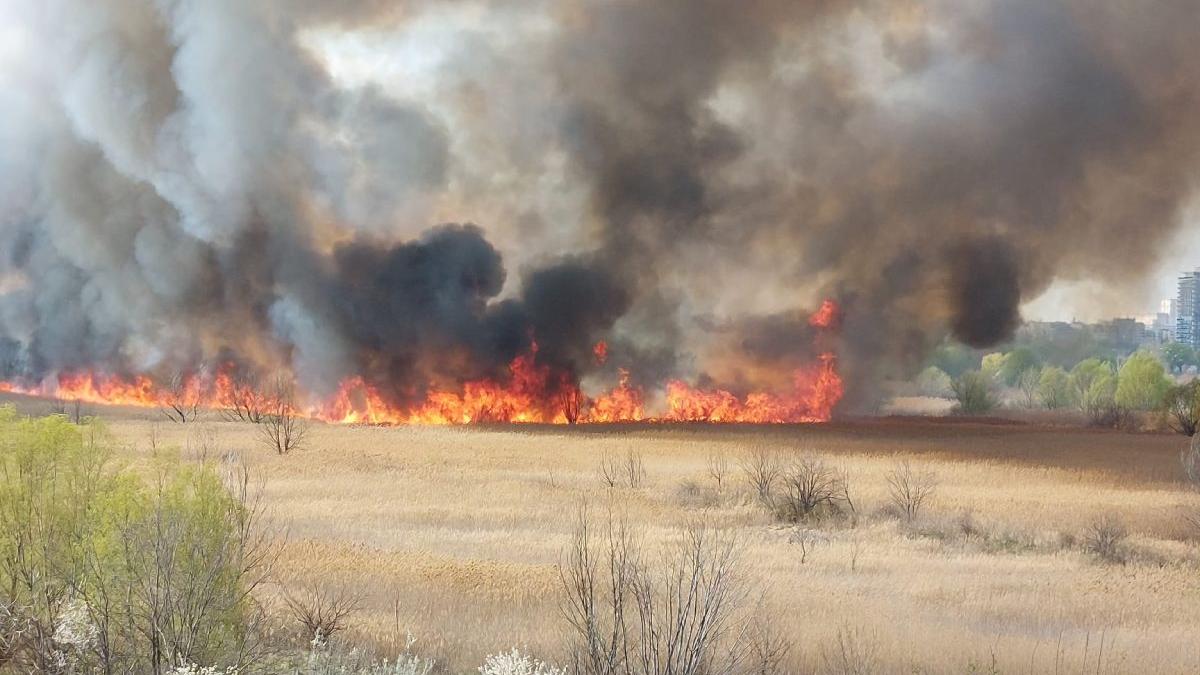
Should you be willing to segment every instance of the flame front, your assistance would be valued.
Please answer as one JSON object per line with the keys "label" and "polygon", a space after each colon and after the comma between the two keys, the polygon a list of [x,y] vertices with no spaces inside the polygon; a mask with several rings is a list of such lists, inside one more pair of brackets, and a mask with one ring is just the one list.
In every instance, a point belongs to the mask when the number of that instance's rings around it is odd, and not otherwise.
{"label": "flame front", "polygon": [[[620,367],[617,385],[591,399],[582,392],[575,378],[538,362],[536,342],[529,351],[511,360],[506,378],[484,379],[463,382],[460,391],[432,390],[417,405],[398,405],[360,376],[348,378],[326,399],[297,406],[307,417],[331,423],[386,425],[460,425],[478,423],[598,424],[631,422],[808,423],[829,421],[844,392],[844,383],[837,371],[835,353],[822,353],[817,362],[793,372],[791,391],[780,393],[752,392],[740,397],[727,390],[698,388],[679,380],[668,381],[665,390],[665,410],[657,415],[647,414],[644,389],[634,384],[630,370]],[[212,374],[195,374],[176,379],[164,387],[145,375],[124,376],[88,371],[64,373],[35,384],[0,380],[0,391],[105,405],[226,409],[242,406],[266,410],[279,402],[232,376],[228,366]],[[828,300],[809,318],[809,324],[820,329],[834,328],[839,320],[839,308]],[[593,350],[598,366],[608,360],[608,344],[600,341]]]}

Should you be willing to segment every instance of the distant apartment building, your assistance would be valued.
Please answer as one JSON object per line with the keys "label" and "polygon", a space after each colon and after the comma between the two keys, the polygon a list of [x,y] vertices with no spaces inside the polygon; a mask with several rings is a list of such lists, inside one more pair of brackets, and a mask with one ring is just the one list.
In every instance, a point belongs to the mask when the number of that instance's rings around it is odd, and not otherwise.
{"label": "distant apartment building", "polygon": [[1195,348],[1200,348],[1200,269],[1180,276],[1178,283],[1178,296],[1176,300],[1176,308],[1175,337],[1176,341],[1187,344]]}
{"label": "distant apartment building", "polygon": [[1162,300],[1155,324],[1155,329],[1159,334],[1162,342],[1172,342],[1176,340],[1176,326],[1178,315],[1178,301],[1175,297]]}
{"label": "distant apartment building", "polygon": [[1147,324],[1132,318],[1118,318],[1095,324],[1091,328],[1093,334],[1104,345],[1115,350],[1130,352],[1142,347],[1153,346],[1157,341],[1157,337],[1153,331],[1148,329]]}

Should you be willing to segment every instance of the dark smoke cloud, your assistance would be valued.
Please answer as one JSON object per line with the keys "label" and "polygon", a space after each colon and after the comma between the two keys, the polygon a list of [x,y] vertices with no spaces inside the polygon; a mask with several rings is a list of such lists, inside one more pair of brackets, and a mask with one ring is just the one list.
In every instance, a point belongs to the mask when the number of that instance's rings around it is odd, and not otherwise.
{"label": "dark smoke cloud", "polygon": [[1016,254],[1006,241],[994,239],[984,239],[951,246],[949,264],[951,268],[950,287],[952,294],[952,328],[954,336],[967,345],[975,347],[986,347],[1012,337],[1019,324],[1020,293],[1018,260]]}
{"label": "dark smoke cloud", "polygon": [[[345,376],[362,375],[400,401],[421,396],[425,388],[503,372],[506,361],[538,341],[540,358],[575,377],[629,366],[644,385],[679,376],[744,388],[777,384],[780,372],[833,348],[863,402],[877,379],[910,372],[947,333],[977,347],[1005,339],[1020,322],[1020,307],[1061,277],[1135,281],[1151,267],[1194,195],[1200,154],[1200,44],[1194,38],[1195,2],[1172,0],[1143,5],[1079,0],[816,1],[620,0],[414,2],[238,0],[21,0],[6,10],[18,48],[2,52],[0,156],[0,369],[35,378],[76,367],[162,373],[227,359],[259,369],[292,368],[311,391],[327,394]],[[388,50],[390,62],[422,57],[400,75],[335,77],[330,35]],[[840,341],[815,345],[807,313],[826,295],[845,306]],[[590,357],[592,342],[609,340],[611,360],[600,370]]]}

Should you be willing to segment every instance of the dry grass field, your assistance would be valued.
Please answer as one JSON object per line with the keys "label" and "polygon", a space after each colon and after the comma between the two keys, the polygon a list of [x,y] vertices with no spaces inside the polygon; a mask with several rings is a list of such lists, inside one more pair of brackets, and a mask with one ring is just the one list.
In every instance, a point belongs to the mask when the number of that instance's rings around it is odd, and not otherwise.
{"label": "dry grass field", "polygon": [[[595,514],[611,509],[629,522],[651,549],[677,537],[681,527],[698,520],[735,532],[741,548],[741,573],[758,611],[772,618],[793,643],[786,672],[849,672],[840,655],[848,648],[870,673],[1200,673],[1200,562],[1183,513],[1200,502],[1180,481],[1180,437],[1039,426],[1002,421],[868,419],[799,427],[393,428],[314,426],[305,448],[283,458],[261,446],[251,425],[212,421],[176,425],[144,415],[113,415],[108,422],[132,463],[172,445],[192,457],[236,452],[263,478],[270,517],[289,531],[276,575],[288,585],[351,585],[365,592],[362,609],[352,617],[352,639],[389,648],[414,635],[416,652],[436,657],[452,672],[471,672],[485,655],[518,646],[551,661],[562,657],[563,620],[559,607],[559,564],[584,500]],[[846,472],[858,517],[804,527],[778,525],[752,498],[737,463],[753,448],[768,448],[788,457],[813,452]],[[889,513],[886,474],[901,460],[936,474],[938,486],[925,510],[910,523]],[[1121,562],[1105,562],[1087,551],[1087,529],[1108,514],[1129,528]],[[604,457],[624,457],[632,451],[643,458],[646,476],[641,485],[608,487],[599,470]],[[731,467],[720,490],[709,471],[711,457],[726,457]]]}

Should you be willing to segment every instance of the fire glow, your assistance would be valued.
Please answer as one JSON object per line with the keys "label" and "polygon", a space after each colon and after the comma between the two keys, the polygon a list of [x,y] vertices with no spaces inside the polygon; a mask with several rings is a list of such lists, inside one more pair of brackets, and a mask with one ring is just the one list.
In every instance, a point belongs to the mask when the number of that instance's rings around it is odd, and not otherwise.
{"label": "fire glow", "polygon": [[[647,412],[645,391],[634,383],[630,370],[619,368],[616,386],[591,398],[583,393],[576,378],[539,363],[537,342],[510,362],[506,379],[485,379],[463,382],[460,391],[430,390],[419,404],[402,406],[391,403],[385,395],[358,376],[342,381],[335,394],[321,401],[297,404],[305,416],[329,423],[387,425],[459,425],[483,423],[584,424],[651,422],[752,423],[759,424],[814,423],[829,421],[845,390],[837,368],[837,357],[831,352],[821,354],[816,362],[792,372],[792,390],[782,393],[751,392],[742,397],[721,388],[698,388],[679,380],[670,380],[665,387],[665,409],[655,415]],[[225,410],[250,403],[263,410],[279,404],[240,383],[225,368],[213,375],[184,377],[166,388],[145,375],[126,377],[90,372],[64,373],[32,386],[0,380],[0,391],[94,404],[159,408],[175,406]],[[836,329],[840,315],[836,304],[828,300],[808,319],[811,326],[824,330]],[[603,365],[610,356],[606,341],[595,344],[594,353],[598,365]]]}

